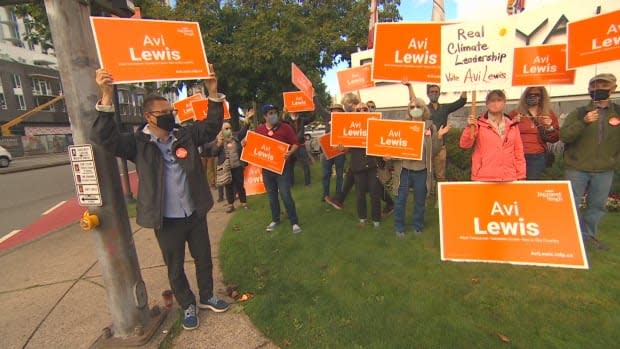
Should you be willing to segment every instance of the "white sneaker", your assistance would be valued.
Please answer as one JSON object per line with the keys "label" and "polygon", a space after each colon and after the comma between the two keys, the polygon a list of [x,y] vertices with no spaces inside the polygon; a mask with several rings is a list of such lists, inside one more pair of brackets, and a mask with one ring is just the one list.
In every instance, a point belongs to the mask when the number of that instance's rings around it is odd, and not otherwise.
{"label": "white sneaker", "polygon": [[270,232],[274,231],[278,224],[277,222],[272,222],[266,227],[266,231],[269,232]]}
{"label": "white sneaker", "polygon": [[292,226],[292,230],[293,234],[297,234],[301,232],[302,231],[301,227],[297,224],[295,224]]}

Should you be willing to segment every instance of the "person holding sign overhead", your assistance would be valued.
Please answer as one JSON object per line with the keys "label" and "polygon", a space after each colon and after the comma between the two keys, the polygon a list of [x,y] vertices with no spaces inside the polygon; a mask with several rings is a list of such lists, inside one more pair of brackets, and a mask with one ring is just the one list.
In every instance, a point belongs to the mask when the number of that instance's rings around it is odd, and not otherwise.
{"label": "person holding sign overhead", "polygon": [[298,221],[295,203],[292,196],[291,189],[290,174],[292,163],[289,161],[298,147],[296,135],[292,127],[288,124],[280,121],[278,114],[278,109],[272,104],[265,104],[262,108],[262,113],[266,123],[259,125],[256,129],[257,133],[289,144],[291,146],[285,156],[286,161],[282,175],[276,173],[266,169],[262,169],[263,179],[267,192],[271,211],[272,220],[265,230],[269,232],[274,231],[280,222],[280,204],[278,198],[279,193],[285,207],[289,220],[292,225],[292,232],[296,234],[302,231]]}
{"label": "person holding sign overhead", "polygon": [[615,91],[617,86],[616,77],[612,74],[604,73],[592,77],[589,82],[588,91],[592,100],[587,106],[579,107],[568,115],[560,131],[560,138],[565,144],[564,158],[565,176],[571,183],[575,206],[579,207],[581,197],[587,192],[585,210],[579,214],[580,226],[584,240],[589,242],[598,249],[608,249],[607,245],[598,240],[596,236],[599,221],[605,213],[607,200],[613,179],[614,171],[620,158],[620,105],[611,102],[610,97]]}
{"label": "person holding sign overhead", "polygon": [[462,131],[459,146],[464,149],[474,148],[472,158],[471,179],[475,181],[482,181],[497,182],[521,180],[526,179],[526,169],[524,153],[518,123],[511,120],[504,112],[506,97],[502,90],[491,90],[486,97],[487,112],[478,117],[471,114],[468,118],[468,126]]}
{"label": "person holding sign overhead", "polygon": [[217,92],[217,79],[213,78],[204,82],[209,94],[210,106],[207,119],[186,127],[175,125],[176,112],[166,98],[156,95],[145,98],[143,104],[145,124],[134,133],[120,133],[114,120],[113,89],[113,77],[105,70],[99,68],[96,72],[96,81],[102,92],[102,98],[95,104],[98,115],[93,124],[91,132],[91,140],[116,156],[135,162],[140,184],[137,199],[137,224],[147,228],[153,228],[167,268],[169,283],[179,305],[184,310],[183,327],[188,330],[197,328],[199,324],[194,293],[192,292],[184,271],[186,242],[196,265],[196,277],[199,289],[199,300],[198,307],[218,312],[226,311],[229,307],[228,303],[217,298],[213,292],[212,260],[206,215],[213,205],[213,200],[200,158],[198,147],[214,139],[221,129],[225,96]]}
{"label": "person holding sign overhead", "polygon": [[520,98],[517,108],[510,112],[509,114],[513,121],[519,122],[519,128],[523,144],[526,162],[526,178],[529,180],[540,180],[546,165],[546,158],[547,142],[554,143],[559,140],[559,123],[556,115],[551,108],[549,96],[546,89],[542,86],[532,86],[525,89]]}

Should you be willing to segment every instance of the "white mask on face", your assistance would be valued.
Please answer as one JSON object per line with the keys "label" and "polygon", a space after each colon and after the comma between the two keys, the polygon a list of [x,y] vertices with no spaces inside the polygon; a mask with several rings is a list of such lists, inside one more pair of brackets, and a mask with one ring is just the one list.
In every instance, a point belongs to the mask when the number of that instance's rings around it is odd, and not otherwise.
{"label": "white mask on face", "polygon": [[421,118],[424,112],[422,108],[416,107],[417,108],[413,108],[409,109],[409,115],[413,118]]}

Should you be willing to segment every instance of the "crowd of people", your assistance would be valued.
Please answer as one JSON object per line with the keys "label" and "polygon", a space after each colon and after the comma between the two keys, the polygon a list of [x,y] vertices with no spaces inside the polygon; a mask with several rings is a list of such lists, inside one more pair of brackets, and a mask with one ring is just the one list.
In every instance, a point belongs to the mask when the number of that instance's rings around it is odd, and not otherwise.
{"label": "crowd of people", "polygon": [[[262,118],[251,108],[246,111],[244,123],[238,133],[233,132],[231,124],[223,120],[224,95],[217,91],[217,77],[204,81],[210,103],[206,120],[185,126],[175,124],[175,111],[163,96],[151,96],[144,100],[145,125],[132,134],[120,133],[113,120],[113,76],[100,68],[95,75],[103,95],[96,105],[98,116],[92,127],[91,139],[111,153],[136,163],[140,184],[137,199],[137,224],[154,229],[167,268],[170,285],[179,304],[184,310],[183,328],[190,329],[198,327],[197,309],[201,308],[219,312],[228,310],[229,304],[213,295],[212,263],[206,214],[214,204],[209,185],[218,189],[218,202],[226,201],[226,212],[233,212],[235,200],[248,209],[243,172],[246,164],[240,159],[248,131],[288,143],[282,174],[265,169],[261,170],[272,217],[264,230],[271,232],[281,223],[280,198],[294,234],[302,232],[291,188],[294,184],[294,166],[301,164],[305,186],[311,185],[310,157],[305,146],[305,125],[312,121],[312,116],[279,110],[274,104],[264,104],[260,110]],[[597,238],[597,227],[602,216],[620,154],[620,106],[609,101],[617,86],[615,75],[605,73],[592,76],[587,87],[592,101],[568,114],[562,126],[551,107],[549,94],[543,86],[532,86],[525,89],[515,109],[506,113],[506,95],[499,89],[486,94],[484,113],[469,116],[459,139],[459,147],[473,150],[471,164],[471,180],[476,181],[505,182],[520,180],[540,180],[546,165],[547,144],[561,140],[564,144],[565,177],[570,181],[575,205],[579,206],[582,196],[587,193],[585,209],[578,214],[583,239],[601,250],[608,247]],[[421,161],[367,155],[364,148],[347,148],[337,144],[332,145],[340,153],[332,158],[322,157],[321,200],[341,211],[349,191],[355,186],[358,226],[381,227],[381,220],[393,212],[396,237],[403,238],[408,230],[405,216],[408,193],[413,190],[413,215],[410,226],[415,235],[421,235],[424,228],[426,198],[436,190],[436,182],[446,180],[446,152],[445,136],[449,131],[448,115],[464,106],[467,100],[465,92],[458,100],[444,104],[439,102],[440,87],[432,84],[427,87],[428,102],[416,97],[409,82],[403,81],[410,95],[402,121],[424,121],[423,151]],[[324,108],[316,96],[314,114],[323,121],[327,134],[331,131],[332,112],[367,112],[376,110],[375,101],[362,102],[358,93],[346,93],[340,102]],[[195,261],[199,292],[198,303],[190,288],[183,268],[186,242]],[[335,191],[331,191],[331,178],[335,176]],[[370,203],[370,221],[368,215],[368,199]]]}

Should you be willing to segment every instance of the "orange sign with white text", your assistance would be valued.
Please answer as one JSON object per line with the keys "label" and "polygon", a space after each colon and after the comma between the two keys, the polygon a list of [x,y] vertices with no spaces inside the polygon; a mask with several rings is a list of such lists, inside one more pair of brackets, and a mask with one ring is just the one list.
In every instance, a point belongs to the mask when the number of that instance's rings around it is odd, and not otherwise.
{"label": "orange sign with white text", "polygon": [[512,86],[548,85],[555,84],[573,84],[575,77],[575,70],[566,70],[566,45],[561,44],[557,45],[532,46],[520,47],[514,48],[514,56]]}
{"label": "orange sign with white text", "polygon": [[199,24],[195,22],[152,20],[100,17],[90,17],[91,23],[100,64],[106,70],[113,76],[115,84],[148,81],[187,80],[208,78],[210,73]]}
{"label": "orange sign with white text", "polygon": [[[208,111],[209,99],[203,99],[201,100],[194,100],[190,102],[191,106],[193,110],[194,118],[197,121],[206,120],[208,115]],[[224,101],[223,106],[223,119],[226,120],[231,118],[229,110],[229,103],[226,101]]]}
{"label": "orange sign with white text", "polygon": [[567,28],[567,39],[568,43],[567,64],[568,69],[574,69],[580,67],[606,62],[618,60],[620,56],[620,20],[620,9],[612,12],[602,14],[582,20],[569,22]]}
{"label": "orange sign with white text", "polygon": [[313,100],[309,98],[301,91],[295,91],[293,92],[284,92],[283,95],[284,106],[288,112],[295,112],[314,111],[315,107]]}
{"label": "orange sign with white text", "polygon": [[367,125],[367,121],[372,118],[377,119],[381,119],[381,113],[373,112],[356,112],[352,113],[340,112],[333,112],[331,115],[331,123],[330,144],[334,146],[341,145],[345,147],[362,148],[366,148]]}
{"label": "orange sign with white text", "polygon": [[483,182],[440,182],[438,190],[440,225],[441,259],[454,261],[489,262],[544,266],[585,269],[589,268],[579,227],[577,212],[572,197],[570,181],[518,181],[501,183]]}
{"label": "orange sign with white text", "polygon": [[371,78],[372,65],[366,64],[357,67],[346,69],[341,70],[337,72],[338,81],[341,93],[345,93],[375,86],[375,84]]}
{"label": "orange sign with white text", "polygon": [[295,63],[291,63],[291,77],[293,85],[297,87],[301,91],[309,98],[312,99],[314,95],[314,89],[311,82],[303,72]]}
{"label": "orange sign with white text", "polygon": [[262,170],[260,167],[255,166],[249,163],[244,169],[244,188],[247,196],[262,194],[266,192],[266,189],[263,181]]}
{"label": "orange sign with white text", "polygon": [[423,155],[423,145],[425,129],[425,123],[421,121],[390,120],[376,119],[369,119],[367,127],[367,147],[366,154],[369,155],[414,160],[421,160]]}
{"label": "orange sign with white text", "polygon": [[241,155],[241,160],[262,168],[263,168],[282,175],[285,163],[285,155],[289,148],[289,144],[280,141],[270,137],[264,136],[252,131],[249,131],[246,137],[246,142]]}
{"label": "orange sign with white text", "polygon": [[433,83],[440,83],[441,51],[441,30],[442,22],[422,22],[420,23],[377,23],[375,27],[374,52],[372,63],[372,80],[401,81],[413,81]]}
{"label": "orange sign with white text", "polygon": [[340,155],[344,154],[344,152],[342,152],[335,147],[331,146],[330,141],[330,134],[325,134],[319,137],[319,143],[323,153],[326,159],[328,160]]}
{"label": "orange sign with white text", "polygon": [[192,120],[195,118],[194,110],[192,106],[192,102],[196,101],[200,101],[204,99],[202,95],[199,93],[178,101],[173,104],[175,109],[177,110],[177,117],[179,122],[181,123]]}

